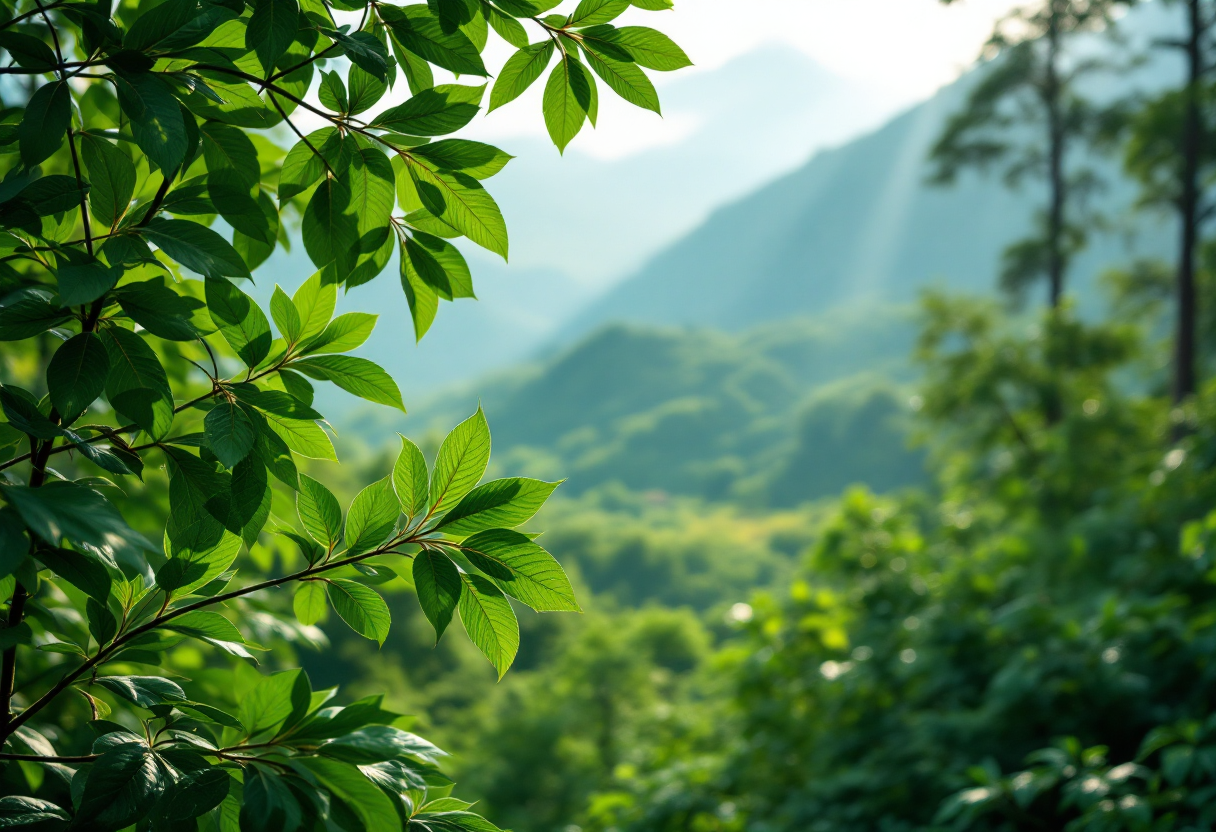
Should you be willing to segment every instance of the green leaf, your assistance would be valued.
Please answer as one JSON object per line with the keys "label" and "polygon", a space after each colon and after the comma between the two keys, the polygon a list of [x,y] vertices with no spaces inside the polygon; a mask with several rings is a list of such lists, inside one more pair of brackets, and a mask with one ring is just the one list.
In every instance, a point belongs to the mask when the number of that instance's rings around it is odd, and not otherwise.
{"label": "green leaf", "polygon": [[117,633],[117,622],[114,616],[105,605],[93,598],[89,598],[86,605],[87,620],[90,633],[99,646],[109,643]]}
{"label": "green leaf", "polygon": [[475,75],[484,77],[488,75],[477,48],[464,33],[457,29],[446,29],[441,20],[426,5],[418,4],[401,7],[386,6],[380,9],[382,18],[389,26],[393,35],[404,48],[431,63],[457,74]]}
{"label": "green leaf", "polygon": [[319,581],[305,581],[300,584],[293,599],[293,610],[298,621],[305,626],[311,626],[324,620],[327,610],[325,584]]}
{"label": "green leaf", "polygon": [[365,342],[375,327],[378,316],[369,313],[353,312],[340,315],[325,327],[324,331],[306,345],[303,353],[340,353],[355,349]]}
{"label": "green leaf", "polygon": [[73,251],[66,255],[67,262],[62,262],[56,272],[59,294],[59,302],[65,306],[73,306],[91,303],[104,295],[114,287],[123,272],[121,265],[108,266],[82,252]]}
{"label": "green leaf", "polygon": [[441,552],[430,549],[424,549],[415,555],[412,567],[412,574],[420,606],[435,630],[437,643],[450,622],[460,598],[462,586],[458,570],[449,558]]}
{"label": "green leaf", "polygon": [[180,779],[168,786],[153,810],[153,828],[159,828],[163,825],[181,824],[203,815],[218,807],[228,795],[235,781],[227,770],[216,768],[205,768],[183,774]]}
{"label": "green leaf", "polygon": [[373,590],[357,582],[343,579],[332,579],[328,582],[327,594],[337,613],[355,632],[382,645],[388,636],[390,624],[390,615],[387,605],[381,596]]}
{"label": "green leaf", "polygon": [[348,556],[362,554],[373,549],[388,538],[394,531],[400,510],[390,479],[386,477],[366,487],[357,494],[348,511],[345,530],[345,542]]}
{"label": "green leaf", "polygon": [[477,244],[507,259],[508,239],[506,225],[496,202],[475,178],[459,173],[442,173],[431,169],[417,160],[411,158],[406,160],[406,165],[423,204],[429,212]]}
{"label": "green leaf", "polygon": [[52,403],[61,416],[63,424],[70,425],[103,393],[110,366],[110,359],[105,345],[97,335],[90,332],[76,335],[61,345],[50,361],[46,375],[48,390]]}
{"label": "green leaf", "polygon": [[88,818],[90,827],[105,832],[129,827],[145,815],[163,791],[165,784],[163,772],[154,754],[141,742],[132,741],[118,745],[104,752],[91,766],[76,813],[77,817]]}
{"label": "green leaf", "polygon": [[419,278],[437,292],[440,297],[446,300],[475,297],[470,270],[463,256],[456,247],[440,238],[416,231],[413,237],[405,242],[405,266],[417,273]]}
{"label": "green leaf", "polygon": [[0,495],[16,509],[29,529],[48,543],[57,546],[62,539],[98,547],[112,547],[114,538],[132,540],[137,538],[111,503],[98,492],[83,485],[66,481],[51,481],[38,488],[23,486],[7,486],[0,490]]}
{"label": "green leaf", "polygon": [[480,142],[458,139],[445,139],[413,149],[412,154],[427,160],[438,170],[449,172],[460,172],[481,180],[489,178],[500,172],[513,157],[498,148]]}
{"label": "green leaf", "polygon": [[287,779],[267,767],[251,763],[245,770],[239,814],[239,826],[243,831],[280,829],[286,831],[300,829],[302,813],[299,801],[287,783]]}
{"label": "green leaf", "polygon": [[417,757],[427,758],[443,755],[439,749],[422,738],[390,725],[369,725],[322,743],[317,752],[323,756],[358,765],[366,765],[400,759],[409,759]]}
{"label": "green leaf", "polygon": [[292,302],[296,310],[300,325],[299,340],[303,341],[312,338],[325,330],[329,323],[336,305],[337,289],[337,277],[326,271],[318,271],[302,284],[292,297]]}
{"label": "green leaf", "polygon": [[197,10],[197,3],[192,0],[168,0],[140,15],[122,40],[124,49],[139,52],[151,51],[184,27],[195,17]]}
{"label": "green leaf", "polygon": [[420,275],[408,256],[406,242],[401,242],[401,254],[399,258],[401,282],[410,311],[416,337],[416,341],[420,341],[433,323],[438,308],[438,294]]}
{"label": "green leaf", "polygon": [[170,176],[183,164],[188,148],[187,130],[182,110],[167,83],[155,72],[119,72],[117,76],[118,100],[124,114],[128,117],[131,131],[136,143],[165,176]]}
{"label": "green leaf", "polygon": [[65,82],[57,81],[40,86],[33,94],[17,127],[21,160],[28,168],[39,164],[55,153],[62,145],[71,121],[71,100],[70,89]]}
{"label": "green leaf", "polygon": [[[6,828],[41,823],[45,821],[70,821],[70,816],[60,807],[48,801],[32,797],[18,796],[0,797],[0,828]],[[0,47],[5,44],[0,41]]]}
{"label": "green leaf", "polygon": [[310,704],[311,692],[307,677],[302,669],[293,669],[262,677],[252,691],[241,698],[238,717],[250,737],[292,720],[298,723],[297,715],[302,718]]}
{"label": "green leaf", "polygon": [[490,106],[487,112],[491,112],[505,104],[515,100],[541,76],[553,56],[554,45],[552,40],[547,40],[543,43],[525,46],[509,58],[503,66],[498,78],[494,82],[494,89],[490,90]]}
{"label": "green leaf", "polygon": [[421,450],[408,438],[401,436],[402,447],[394,466],[392,476],[392,483],[403,513],[408,517],[413,517],[426,511],[429,501],[427,464]]}
{"label": "green leaf", "polygon": [[284,201],[308,189],[325,175],[327,164],[335,176],[344,173],[350,161],[350,146],[340,135],[335,127],[326,127],[310,133],[293,146],[283,161],[278,190],[280,201]]}
{"label": "green leaf", "polygon": [[492,481],[479,486],[467,494],[439,523],[435,528],[451,535],[465,535],[488,529],[506,529],[513,528],[527,521],[537,512],[560,483],[552,483],[526,478],[506,478]]}
{"label": "green leaf", "polygon": [[248,191],[258,185],[260,178],[260,167],[257,150],[249,136],[238,127],[214,121],[204,121],[200,128],[204,158],[210,175],[226,172],[233,175]]}
{"label": "green leaf", "polygon": [[111,369],[105,387],[106,396],[116,411],[138,425],[157,440],[168,434],[174,417],[173,397],[168,382],[167,376],[156,355],[140,336],[128,330],[117,327],[111,327],[102,331],[101,337],[109,353]]}
{"label": "green leaf", "polygon": [[299,490],[297,496],[297,510],[304,528],[312,538],[322,545],[332,549],[341,538],[342,530],[341,508],[336,498],[324,485],[302,473],[299,477]]}
{"label": "green leaf", "polygon": [[249,19],[245,34],[245,48],[256,52],[263,67],[273,67],[295,38],[299,24],[300,9],[297,0],[255,0],[253,14]]}
{"label": "green leaf", "polygon": [[208,193],[215,210],[237,231],[255,241],[273,246],[275,238],[269,219],[249,187],[230,168],[210,173],[207,181]]}
{"label": "green leaf", "polygon": [[432,514],[438,516],[456,504],[473,489],[484,474],[490,457],[491,443],[489,428],[480,406],[475,414],[459,424],[445,437],[437,456],[430,486],[430,501]]}
{"label": "green leaf", "polygon": [[209,448],[226,468],[232,469],[252,451],[257,439],[255,426],[246,412],[237,402],[230,399],[221,398],[217,404],[207,414],[204,420],[204,429]]}
{"label": "green leaf", "polygon": [[636,106],[660,113],[660,104],[657,92],[644,72],[633,63],[616,60],[598,51],[592,45],[584,44],[584,53],[590,66],[618,95]]}
{"label": "green leaf", "polygon": [[52,72],[59,62],[50,46],[41,40],[28,34],[11,31],[0,32],[0,49],[4,49],[18,66],[41,73]]}
{"label": "green leaf", "polygon": [[356,766],[339,761],[322,757],[300,757],[297,764],[311,772],[322,785],[342,800],[357,816],[365,832],[401,832],[401,822],[388,796],[368,779]]}
{"label": "green leaf", "polygon": [[115,289],[113,293],[126,315],[153,334],[169,340],[194,341],[200,336],[194,324],[194,312],[205,304],[192,296],[181,294],[164,285],[164,278],[158,276],[150,280],[125,284]]}
{"label": "green leaf", "polygon": [[53,305],[41,297],[30,296],[12,301],[0,309],[0,340],[21,340],[38,335],[53,327],[65,322],[70,316],[67,310]]}
{"label": "green leaf", "polygon": [[566,53],[550,75],[543,97],[543,114],[550,137],[561,152],[580,131],[591,107],[593,83],[580,62],[572,54]]}
{"label": "green leaf", "polygon": [[328,29],[323,32],[334,41],[354,64],[381,81],[387,81],[388,57],[386,47],[370,32],[358,31],[348,34]]}
{"label": "green leaf", "polygon": [[148,708],[156,705],[186,700],[187,698],[181,687],[171,680],[160,677],[138,676],[104,676],[94,679],[93,683],[138,706]]}
{"label": "green leaf", "polygon": [[486,574],[500,589],[538,611],[580,611],[572,588],[564,571],[550,553],[521,533],[505,529],[493,529],[477,533],[460,544],[461,550],[474,566]]}
{"label": "green leaf", "polygon": [[270,303],[271,315],[282,337],[290,344],[296,344],[302,329],[299,313],[287,294],[276,284]]}
{"label": "green leaf", "polygon": [[124,215],[132,199],[136,183],[136,171],[129,157],[106,139],[85,133],[80,135],[82,156],[91,186],[89,202],[93,218],[106,226],[113,227]]}
{"label": "green leaf", "polygon": [[233,623],[218,613],[201,610],[193,610],[172,619],[163,626],[168,629],[197,637],[231,642],[244,643],[244,637]]}
{"label": "green leaf", "polygon": [[214,231],[200,224],[188,220],[156,218],[141,231],[143,235],[178,263],[206,277],[219,278],[228,277],[251,278],[250,272],[239,255],[226,240]]}
{"label": "green leaf", "polygon": [[320,269],[333,263],[338,274],[347,274],[353,269],[358,253],[359,238],[357,218],[348,212],[351,202],[350,187],[340,179],[325,178],[317,187],[309,201],[303,217],[301,230],[306,251],[314,264]]}
{"label": "green leaf", "polygon": [[528,46],[528,38],[526,30],[516,19],[505,14],[498,9],[483,0],[481,6],[490,26],[506,41],[517,48],[523,48]]}
{"label": "green leaf", "polygon": [[109,573],[101,561],[85,553],[64,549],[44,548],[38,550],[37,557],[58,576],[100,603],[105,604],[111,592],[112,583]]}
{"label": "green leaf", "polygon": [[667,36],[659,31],[645,27],[626,27],[596,26],[580,31],[584,46],[589,46],[618,60],[629,59],[643,67],[658,71],[672,71],[693,65],[684,51]]}
{"label": "green leaf", "polygon": [[509,602],[500,590],[488,579],[480,575],[460,573],[461,591],[458,607],[462,623],[471,640],[491,662],[497,670],[499,679],[503,677],[513,661],[519,647],[519,634],[518,623]]}
{"label": "green leaf", "polygon": [[399,389],[391,377],[380,367],[369,360],[353,356],[337,355],[324,355],[301,358],[291,363],[290,367],[314,379],[330,381],[350,393],[366,400],[394,407],[405,412]]}
{"label": "green leaf", "polygon": [[384,111],[372,121],[370,126],[377,127],[415,136],[435,136],[449,134],[466,126],[478,112],[485,89],[484,85],[477,87],[454,84],[447,84],[422,91],[402,104]]}
{"label": "green leaf", "polygon": [[209,315],[223,337],[245,364],[252,369],[268,356],[273,339],[266,316],[255,302],[225,278],[207,278],[205,282],[205,294]]}
{"label": "green leaf", "polygon": [[323,429],[314,421],[293,419],[265,411],[264,416],[272,431],[295,453],[310,459],[322,459],[336,461],[337,457],[330,439]]}
{"label": "green leaf", "polygon": [[590,26],[607,23],[617,17],[630,7],[630,0],[581,0],[570,18],[570,25],[576,27]]}
{"label": "green leaf", "polygon": [[348,74],[349,88],[349,107],[348,111],[351,115],[362,113],[374,106],[383,96],[388,88],[387,83],[357,66],[352,65]]}
{"label": "green leaf", "polygon": [[318,93],[318,97],[322,106],[332,111],[340,113],[346,113],[349,107],[349,101],[345,85],[340,75],[335,71],[323,72]]}

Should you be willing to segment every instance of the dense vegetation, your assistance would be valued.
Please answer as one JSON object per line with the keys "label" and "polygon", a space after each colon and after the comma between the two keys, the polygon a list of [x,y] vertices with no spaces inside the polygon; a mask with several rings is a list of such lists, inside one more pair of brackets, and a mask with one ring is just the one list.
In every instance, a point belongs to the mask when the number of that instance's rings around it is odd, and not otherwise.
{"label": "dense vegetation", "polygon": [[[936,148],[941,165],[956,168],[1012,163],[1044,208],[1004,259],[1006,298],[926,293],[920,302],[914,376],[894,376],[918,406],[912,430],[927,457],[930,482],[881,496],[861,487],[793,513],[774,514],[775,491],[705,490],[685,472],[725,458],[714,442],[763,433],[743,417],[702,429],[694,451],[657,440],[654,468],[625,453],[585,462],[587,481],[702,495],[705,503],[602,485],[546,509],[547,539],[573,566],[587,615],[549,625],[523,670],[494,692],[451,711],[427,711],[441,733],[477,725],[497,754],[463,747],[463,780],[493,811],[520,829],[672,830],[1207,829],[1216,818],[1213,553],[1216,444],[1210,251],[1203,242],[1209,201],[1208,144],[1191,139],[1212,134],[1209,3],[1172,3],[1184,56],[1199,48],[1197,81],[1100,106],[1084,99],[1081,79],[1112,78],[1128,57],[1119,41],[1107,45],[1112,60],[1079,65],[1066,57],[1077,38],[1102,31],[1114,5],[1053,1],[1029,7],[1021,23],[1000,34],[965,107]],[[717,372],[713,379],[758,378],[757,331],[732,336],[612,329],[592,337],[532,376],[504,382],[497,403],[545,401],[547,441],[520,417],[515,442],[577,468],[584,452],[574,428],[591,425],[619,449],[630,425],[648,439],[660,406],[705,390],[697,368],[717,367],[715,345],[729,343],[749,373]],[[1105,220],[1152,225],[1170,211],[1179,234],[1169,260],[1127,262],[1102,281],[1103,295],[1073,281],[1094,207],[1098,176],[1122,168],[1123,187],[1140,189],[1139,213]],[[623,383],[629,349],[660,354],[690,347],[693,357],[648,362],[647,374],[678,366],[671,379],[631,387]],[[724,517],[768,548],[718,560],[701,536],[731,539],[717,524]],[[607,529],[624,510],[636,515],[636,539],[570,534],[570,529]],[[558,394],[573,382],[590,410],[575,416]],[[781,404],[786,438],[796,435],[798,405]],[[699,572],[690,572],[681,541],[705,552]],[[771,575],[739,567],[758,556],[775,566]],[[653,572],[654,550],[670,552],[671,569]],[[827,463],[822,440],[799,464]],[[682,418],[679,440],[709,423]],[[1076,116],[1062,141],[1051,123]],[[772,472],[757,454],[745,470]],[[587,395],[602,379],[613,395]]]}
{"label": "dense vegetation", "polygon": [[[382,367],[351,353],[371,334],[378,316],[360,311],[334,316],[338,293],[377,278],[397,250],[405,315],[421,339],[443,300],[474,296],[470,268],[450,239],[462,237],[506,258],[508,243],[502,214],[482,184],[511,159],[492,145],[445,137],[465,127],[480,110],[489,84],[436,83],[434,71],[488,79],[482,57],[492,29],[516,50],[492,82],[489,110],[514,101],[552,65],[542,102],[545,125],[560,150],[598,113],[598,81],[639,107],[660,108],[643,66],[667,71],[689,65],[681,49],[655,29],[610,24],[628,9],[670,9],[668,0],[584,0],[563,15],[556,0],[448,0],[410,5],[314,0],[91,2],[20,2],[2,5],[0,88],[0,337],[3,359],[0,509],[0,740],[0,825],[97,830],[492,830],[496,827],[458,798],[439,765],[446,755],[375,694],[343,703],[297,667],[267,674],[241,665],[269,647],[324,641],[316,625],[333,612],[358,636],[383,644],[392,624],[385,593],[410,585],[437,641],[455,617],[501,678],[515,659],[521,636],[511,598],[537,611],[579,611],[573,587],[553,555],[517,527],[532,517],[560,483],[517,477],[481,482],[490,460],[490,432],[481,409],[451,429],[429,461],[403,436],[389,471],[342,503],[321,481],[298,470],[305,460],[338,461],[325,418],[314,407],[314,381],[327,381],[364,400],[405,411],[400,389]],[[240,288],[297,224],[316,272],[290,296],[276,285],[267,313]],[[326,125],[305,135],[297,121],[307,114]],[[384,108],[393,85],[405,101]]]}

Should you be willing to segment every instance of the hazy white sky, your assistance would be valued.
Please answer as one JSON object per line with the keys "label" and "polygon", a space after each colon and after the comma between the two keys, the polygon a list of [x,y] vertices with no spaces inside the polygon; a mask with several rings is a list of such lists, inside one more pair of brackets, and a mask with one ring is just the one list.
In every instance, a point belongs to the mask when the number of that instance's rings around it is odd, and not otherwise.
{"label": "hazy white sky", "polygon": [[[1014,0],[962,0],[946,7],[938,0],[676,0],[675,10],[655,13],[632,9],[615,22],[619,25],[645,25],[665,31],[683,47],[696,66],[676,73],[650,73],[658,86],[694,72],[711,70],[742,54],[773,44],[789,44],[837,74],[861,82],[882,93],[894,109],[929,96],[937,88],[953,80],[973,62],[997,18],[1015,5]],[[663,119],[603,95],[599,129],[586,131],[574,141],[573,150],[601,158],[618,158],[656,145],[678,143],[696,125],[679,117]],[[472,134],[490,141],[525,135],[543,136],[543,121],[538,117],[541,83],[537,84],[519,101],[472,124]],[[513,50],[492,37],[486,65],[499,67]]]}

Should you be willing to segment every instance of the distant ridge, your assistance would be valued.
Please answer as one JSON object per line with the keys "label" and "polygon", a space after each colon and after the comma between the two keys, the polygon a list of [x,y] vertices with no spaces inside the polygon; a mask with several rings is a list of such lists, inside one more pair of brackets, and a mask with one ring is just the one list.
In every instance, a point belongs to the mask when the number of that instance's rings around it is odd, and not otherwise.
{"label": "distant ridge", "polygon": [[[638,272],[589,305],[562,333],[561,343],[568,343],[606,323],[618,321],[702,325],[734,331],[766,321],[801,315],[820,315],[840,305],[876,300],[894,304],[912,299],[923,287],[935,284],[984,292],[994,289],[1001,250],[1024,233],[1043,198],[1035,187],[1011,193],[996,175],[967,174],[949,188],[928,185],[928,155],[948,116],[957,110],[979,73],[973,72],[873,132],[838,148],[819,152],[807,164],[712,214],[705,223],[649,260]],[[1093,302],[1093,276],[1134,254],[1168,254],[1171,240],[1166,226],[1149,224],[1150,232],[1130,241],[1116,231],[1096,236],[1074,270],[1073,288]],[[1135,199],[1132,185],[1120,177],[1116,162],[1106,162],[1108,189],[1100,195],[1104,209],[1114,220]],[[1171,20],[1155,3],[1127,18],[1130,29],[1139,37]],[[1158,86],[1174,67],[1164,59],[1137,72],[1136,86]],[[1107,79],[1095,86],[1098,97],[1129,93],[1132,82],[1124,78],[1117,85]],[[730,162],[747,164],[747,149],[742,146]],[[1086,44],[1087,49],[1101,48],[1097,39]]]}

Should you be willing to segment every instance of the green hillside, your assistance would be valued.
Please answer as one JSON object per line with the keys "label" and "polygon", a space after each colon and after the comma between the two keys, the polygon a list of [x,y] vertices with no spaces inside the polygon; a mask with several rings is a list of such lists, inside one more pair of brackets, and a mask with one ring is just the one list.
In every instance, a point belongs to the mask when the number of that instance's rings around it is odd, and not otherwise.
{"label": "green hillside", "polygon": [[[904,424],[909,393],[899,387],[911,377],[904,360],[912,338],[912,320],[907,310],[892,307],[844,313],[828,321],[804,318],[761,326],[739,333],[629,325],[609,325],[548,360],[525,370],[440,397],[407,417],[403,426],[413,432],[441,429],[480,401],[495,425],[495,458],[506,468],[543,477],[568,477],[566,492],[576,494],[612,481],[640,491],[652,489],[713,499],[738,499],[754,505],[788,505],[833,494],[861,480],[883,490],[917,482],[923,477],[919,453],[908,449]],[[384,426],[356,425],[353,434],[384,435]],[[367,413],[364,419],[382,419],[381,413]]]}

